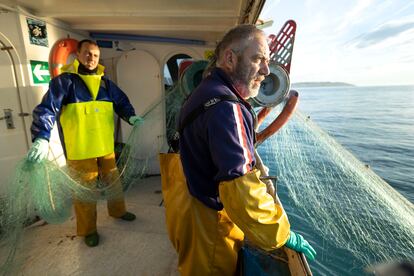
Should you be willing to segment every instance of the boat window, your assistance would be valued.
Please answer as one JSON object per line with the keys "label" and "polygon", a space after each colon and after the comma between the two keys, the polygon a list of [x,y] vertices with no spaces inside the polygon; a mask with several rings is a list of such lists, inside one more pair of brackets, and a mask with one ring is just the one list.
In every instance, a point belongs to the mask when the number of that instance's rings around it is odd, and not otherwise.
{"label": "boat window", "polygon": [[180,63],[186,60],[192,60],[192,57],[189,56],[185,54],[176,54],[169,59],[164,66],[164,81],[165,89],[166,91],[170,89],[177,81],[179,76],[179,67]]}

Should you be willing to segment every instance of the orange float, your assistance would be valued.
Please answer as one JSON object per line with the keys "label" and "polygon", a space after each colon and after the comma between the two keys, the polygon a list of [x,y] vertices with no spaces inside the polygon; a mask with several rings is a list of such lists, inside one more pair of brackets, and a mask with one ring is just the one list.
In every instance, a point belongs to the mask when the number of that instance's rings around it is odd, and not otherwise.
{"label": "orange float", "polygon": [[[298,102],[299,95],[297,91],[291,89],[287,102],[282,110],[282,111],[274,121],[262,131],[256,134],[257,141],[256,146],[260,145],[262,142],[275,133],[287,122],[294,112],[297,106]],[[258,121],[260,124],[271,110],[271,108],[263,108],[260,112],[258,116]]]}
{"label": "orange float", "polygon": [[[285,79],[289,82],[290,69],[296,30],[296,22],[292,20],[287,20],[277,35],[270,34],[269,41],[270,57],[271,63],[274,63],[283,68],[287,74],[281,74],[284,70],[275,70],[273,74],[279,82]],[[266,139],[279,130],[290,118],[296,108],[298,101],[298,91],[290,91],[287,102],[281,113],[279,115],[266,129],[257,134],[257,145],[261,144]],[[268,114],[269,114],[273,107],[264,105],[267,106],[261,109],[258,115],[258,125],[260,125]],[[290,84],[288,82],[285,88],[289,89]],[[272,69],[270,65],[268,69]]]}
{"label": "orange float", "polygon": [[49,69],[51,78],[58,76],[60,73],[60,69],[63,65],[67,64],[68,59],[70,55],[76,53],[77,49],[78,41],[74,39],[70,38],[61,39],[56,41],[51,50],[49,56]]}

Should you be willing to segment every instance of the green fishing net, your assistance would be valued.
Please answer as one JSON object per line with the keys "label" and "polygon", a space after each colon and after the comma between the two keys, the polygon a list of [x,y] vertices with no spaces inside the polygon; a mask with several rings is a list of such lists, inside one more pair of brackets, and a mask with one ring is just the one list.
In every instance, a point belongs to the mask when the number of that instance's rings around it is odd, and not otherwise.
{"label": "green fishing net", "polygon": [[[414,209],[412,204],[394,190],[371,170],[365,166],[308,118],[297,112],[287,124],[276,134],[263,143],[258,150],[264,162],[270,169],[270,174],[278,176],[279,195],[292,223],[299,216],[303,223],[310,226],[304,233],[306,238],[312,237],[312,233],[323,237],[322,245],[317,248],[319,258],[332,253],[324,247],[328,242],[348,252],[363,264],[369,264],[390,260],[414,258]],[[160,149],[155,141],[157,137],[148,137],[149,130],[165,116],[166,135],[169,142],[175,139],[178,111],[188,95],[201,79],[201,73],[208,62],[202,61],[195,63],[187,68],[184,75],[172,89],[144,115],[144,123],[133,128],[127,142],[123,144],[117,162],[119,174],[114,174],[109,177],[98,176],[98,180],[92,183],[84,183],[79,173],[52,160],[36,164],[23,160],[18,164],[9,184],[8,196],[1,201],[0,216],[0,272],[8,275],[17,265],[14,257],[25,226],[31,223],[36,216],[50,223],[62,223],[71,216],[72,200],[75,197],[85,201],[94,201],[113,198],[119,196],[147,174],[148,162]],[[275,118],[282,108],[278,106],[268,117],[264,124]],[[159,110],[165,104],[165,114]],[[284,190],[288,191],[286,195],[281,194]],[[294,230],[297,225],[291,224]]]}
{"label": "green fishing net", "polygon": [[[283,188],[278,194],[289,215],[293,230],[298,230],[315,246],[318,253],[317,262],[320,268],[329,266],[331,262],[346,263],[343,268],[327,269],[325,272],[340,271],[348,266],[359,274],[369,265],[391,261],[414,260],[414,206],[366,165],[361,162],[307,117],[297,111],[284,127],[258,147],[258,151],[264,162],[271,170],[270,174],[277,176],[279,185]],[[179,107],[188,95],[178,84],[170,92],[166,107],[168,137],[173,136],[176,130],[176,123]],[[262,129],[278,116],[286,102],[273,109],[267,117],[261,128]]]}
{"label": "green fishing net", "polygon": [[48,223],[62,223],[72,216],[72,199],[75,198],[85,202],[94,202],[100,200],[106,200],[119,197],[140,180],[147,175],[150,160],[154,160],[163,145],[156,144],[156,137],[148,137],[151,130],[155,125],[160,124],[160,116],[164,115],[160,108],[165,104],[166,108],[166,134],[169,142],[175,136],[177,116],[183,102],[201,80],[201,75],[207,63],[206,61],[196,61],[185,70],[186,74],[182,75],[180,79],[171,90],[167,91],[165,97],[157,102],[143,114],[144,122],[138,125],[134,126],[126,143],[120,143],[116,145],[118,171],[107,175],[99,174],[94,182],[84,180],[82,173],[66,165],[62,166],[55,160],[46,160],[40,163],[32,163],[25,159],[18,163],[8,185],[8,191],[6,197],[1,200],[0,227],[0,273],[8,275],[19,266],[19,260],[15,258],[16,251],[21,240],[24,228],[38,218],[42,219]]}
{"label": "green fishing net", "polygon": [[18,163],[8,185],[6,197],[2,199],[0,219],[0,248],[2,253],[0,259],[0,273],[9,274],[16,266],[14,256],[25,227],[38,218],[42,219],[48,223],[64,223],[72,214],[72,199],[76,198],[85,202],[95,202],[99,200],[116,198],[121,196],[132,186],[137,184],[146,174],[148,161],[159,149],[141,145],[146,131],[154,123],[152,111],[144,117],[144,123],[134,126],[127,141],[123,146],[117,161],[118,171],[113,171],[104,176],[100,174],[94,182],[85,182],[82,173],[66,165],[62,166],[55,160],[46,160],[39,163],[34,163],[24,159]]}
{"label": "green fishing net", "polygon": [[186,99],[191,93],[198,85],[201,81],[204,70],[208,64],[208,62],[204,60],[194,61],[191,65],[187,67],[182,75],[176,85],[171,88],[166,94],[165,98],[166,116],[166,130],[167,140],[169,145],[172,150],[177,151],[179,146],[173,143],[177,137],[177,129],[178,117],[180,109],[183,103]]}
{"label": "green fishing net", "polygon": [[[350,270],[352,266],[366,267],[371,264],[393,261],[414,259],[414,206],[366,165],[361,162],[307,117],[298,111],[282,129],[262,144],[258,150],[264,162],[270,169],[270,173],[278,176],[278,193],[289,216],[294,230],[300,225],[306,238],[310,239],[318,252],[317,262],[328,264],[338,252],[345,251],[342,263],[348,261]],[[280,108],[276,108],[265,122],[263,127],[280,112]]]}

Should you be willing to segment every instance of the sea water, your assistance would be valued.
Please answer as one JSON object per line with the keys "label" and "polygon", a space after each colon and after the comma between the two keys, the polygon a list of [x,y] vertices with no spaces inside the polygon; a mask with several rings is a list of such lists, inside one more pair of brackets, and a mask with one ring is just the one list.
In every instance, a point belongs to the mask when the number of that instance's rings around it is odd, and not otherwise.
{"label": "sea water", "polygon": [[380,176],[410,201],[414,204],[414,86],[378,86],[376,87],[344,87],[300,88],[296,89],[300,94],[299,110],[307,115],[359,159],[367,164]]}
{"label": "sea water", "polygon": [[[373,87],[348,87],[326,87],[296,88],[300,95],[299,110],[309,117],[359,159],[363,162],[411,202],[414,203],[414,86]],[[289,217],[293,229],[303,234],[319,253],[317,260],[310,263],[314,275],[362,275],[366,266],[349,251],[331,244],[318,232],[313,229],[308,221],[293,207],[294,203],[285,189],[281,187],[279,194]],[[278,169],[270,167],[271,172]],[[259,151],[261,155],[267,154]],[[357,239],[361,237],[350,237]],[[261,156],[266,160],[266,156]]]}

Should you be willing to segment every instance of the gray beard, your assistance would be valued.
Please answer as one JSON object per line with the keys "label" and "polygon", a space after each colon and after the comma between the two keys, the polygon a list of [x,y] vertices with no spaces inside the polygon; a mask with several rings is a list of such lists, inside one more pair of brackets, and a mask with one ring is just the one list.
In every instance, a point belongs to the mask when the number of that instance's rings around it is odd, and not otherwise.
{"label": "gray beard", "polygon": [[253,96],[253,97],[257,95],[260,88],[260,85],[257,89],[252,87],[252,82],[248,78],[250,73],[245,70],[246,66],[243,66],[243,62],[241,58],[238,61],[238,65],[235,69],[234,73],[230,77],[232,81],[236,86],[240,86],[244,87],[243,91],[238,91],[243,94],[248,94],[246,95],[240,95],[243,97],[249,98]]}

